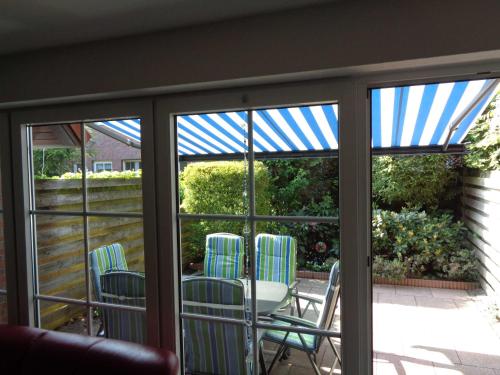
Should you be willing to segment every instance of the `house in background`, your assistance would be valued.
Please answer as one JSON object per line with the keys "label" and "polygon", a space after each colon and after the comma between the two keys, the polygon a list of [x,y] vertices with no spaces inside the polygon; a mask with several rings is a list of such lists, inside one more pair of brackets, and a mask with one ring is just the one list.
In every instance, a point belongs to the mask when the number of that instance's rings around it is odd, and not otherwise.
{"label": "house in background", "polygon": [[[118,141],[98,131],[93,131],[88,142],[88,147],[89,151],[86,162],[88,170],[95,172],[108,171],[116,171],[137,170],[142,169],[141,154],[141,149],[126,144],[126,143]],[[75,172],[81,168],[80,164],[75,163],[74,168]]]}

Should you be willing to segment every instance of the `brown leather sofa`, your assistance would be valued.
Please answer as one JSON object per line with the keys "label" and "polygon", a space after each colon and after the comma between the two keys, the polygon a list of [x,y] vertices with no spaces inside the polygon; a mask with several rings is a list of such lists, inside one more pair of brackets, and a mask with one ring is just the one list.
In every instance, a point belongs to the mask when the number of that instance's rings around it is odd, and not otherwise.
{"label": "brown leather sofa", "polygon": [[55,375],[95,375],[99,374],[110,375],[130,375],[134,374],[147,375],[173,375],[178,373],[178,359],[172,352],[147,346],[114,340],[45,330],[27,327],[6,325],[0,325],[0,375],[46,374]]}

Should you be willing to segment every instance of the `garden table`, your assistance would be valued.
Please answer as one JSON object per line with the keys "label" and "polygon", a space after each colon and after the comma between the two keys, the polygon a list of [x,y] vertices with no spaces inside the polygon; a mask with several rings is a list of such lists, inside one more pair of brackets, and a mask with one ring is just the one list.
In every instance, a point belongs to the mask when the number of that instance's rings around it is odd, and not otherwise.
{"label": "garden table", "polygon": [[[260,280],[256,280],[256,288],[257,310],[257,314],[270,314],[275,312],[284,304],[287,299],[289,290],[286,284],[278,282]],[[245,288],[245,294],[250,301],[251,296],[251,280],[245,279],[239,279],[242,281]]]}
{"label": "garden table", "polygon": [[[257,313],[262,315],[275,313],[285,303],[288,297],[289,288],[285,283],[260,280],[256,280]],[[249,304],[251,297],[251,280],[244,278],[238,279],[243,283],[245,290],[245,295]],[[193,277],[194,276],[182,276],[182,279]]]}

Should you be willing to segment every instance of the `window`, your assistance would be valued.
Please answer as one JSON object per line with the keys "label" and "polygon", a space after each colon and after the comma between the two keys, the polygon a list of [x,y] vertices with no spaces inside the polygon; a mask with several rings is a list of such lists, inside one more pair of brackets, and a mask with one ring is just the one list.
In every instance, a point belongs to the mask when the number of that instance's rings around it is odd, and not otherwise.
{"label": "window", "polygon": [[[122,142],[100,131],[104,123],[93,123],[38,125],[34,124],[26,127],[27,131],[30,178],[30,198],[29,205],[35,305],[35,325],[41,328],[72,332],[88,335],[102,335],[106,337],[142,343],[146,343],[146,317],[142,177],[124,179],[87,172],[88,155],[93,152],[92,137],[98,132],[106,138],[107,148],[116,149]],[[112,171],[112,161],[93,161],[93,172]],[[39,148],[41,134],[47,139],[51,139],[51,144],[44,143],[43,154]],[[80,171],[66,179],[65,174],[72,171],[78,162]],[[134,123],[140,132],[140,120],[126,120]],[[131,325],[131,330],[121,330],[122,325]],[[38,173],[42,167],[45,173]]]}
{"label": "window", "polygon": [[113,167],[112,162],[106,161],[95,161],[97,162],[93,162],[93,170],[96,174],[97,173],[105,171],[112,171],[113,169]]}
{"label": "window", "polygon": [[141,169],[142,169],[142,162],[139,160],[123,160],[123,165],[122,167],[124,171],[128,170],[133,171],[137,171]]}
{"label": "window", "polygon": [[[290,326],[277,318],[271,321],[268,316],[281,309],[286,314],[305,318],[315,343],[313,348],[297,345],[311,358],[319,351],[329,353],[316,363],[311,360],[307,371],[319,373],[318,367],[334,372],[340,371],[340,320],[338,305],[338,276],[340,253],[338,127],[338,103],[302,107],[261,109],[245,111],[176,116],[178,162],[186,163],[177,175],[178,190],[177,211],[179,223],[182,311],[180,315],[184,348],[184,373],[211,373],[217,366],[220,371],[244,373],[246,367],[258,368],[257,350],[248,356],[251,347],[269,351],[281,359],[281,354],[272,342],[281,342],[269,333],[262,342],[259,331],[286,325],[295,337],[303,325]],[[304,308],[306,299],[296,300],[290,296],[300,291],[302,297],[330,301],[325,309]],[[331,282],[315,280],[312,270],[321,271],[326,280],[331,273]],[[195,270],[200,270],[205,278],[191,277]],[[239,368],[225,359],[221,353],[235,360]],[[206,290],[225,290],[219,295]],[[281,369],[288,370],[288,363],[281,363]],[[297,268],[303,279],[298,282]],[[214,361],[203,361],[208,356]]]}

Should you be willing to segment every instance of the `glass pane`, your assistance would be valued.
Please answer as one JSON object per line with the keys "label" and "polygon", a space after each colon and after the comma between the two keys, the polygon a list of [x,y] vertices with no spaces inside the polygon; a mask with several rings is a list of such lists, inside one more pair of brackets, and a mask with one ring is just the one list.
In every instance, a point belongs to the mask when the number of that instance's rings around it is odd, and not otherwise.
{"label": "glass pane", "polygon": [[[140,120],[118,120],[116,121],[105,121],[86,124],[86,132],[89,136],[86,145],[87,186],[88,200],[88,207],[90,211],[111,212],[142,212],[142,168],[140,138]],[[122,163],[126,158],[137,161],[133,167],[128,163]]]}
{"label": "glass pane", "polygon": [[246,112],[232,112],[230,113],[219,113],[177,116],[177,144],[179,156],[179,178],[178,182],[180,209],[181,213],[242,215],[248,213],[248,164],[247,157],[242,152],[247,149],[247,125]]}
{"label": "glass pane", "polygon": [[[146,311],[135,311],[123,310],[107,307],[93,308],[94,318],[94,328],[93,335],[102,336],[108,338],[132,342],[140,344],[147,344]],[[139,307],[144,307],[144,290],[142,290],[142,297],[138,297],[132,300],[128,300],[128,305]],[[116,303],[120,302],[110,296],[105,302]]]}
{"label": "glass pane", "polygon": [[[136,279],[135,274],[139,274],[140,276],[144,277],[144,246],[143,223],[142,218],[110,217],[99,217],[93,216],[89,218],[89,266],[92,291],[92,298],[101,302],[111,302],[102,296],[102,279],[107,272],[128,272],[134,274],[129,278]],[[128,304],[127,302],[114,301],[113,303]],[[143,284],[143,280],[134,280],[139,284]]]}
{"label": "glass pane", "polygon": [[338,179],[339,175],[338,152],[338,104],[326,105],[253,110],[254,150],[257,161],[255,165],[256,211],[258,215],[296,216],[338,216]]}
{"label": "glass pane", "polygon": [[[291,323],[289,319],[302,318],[300,322],[292,324],[292,326],[318,329],[318,334],[307,334],[289,333],[290,341],[297,340],[302,345],[301,338],[320,353],[324,353],[317,362],[320,369],[326,373],[340,373],[340,367],[337,355],[341,352],[339,339],[331,337],[331,345],[326,336],[319,331],[340,332],[341,319],[340,312],[340,268],[339,227],[337,223],[301,223],[269,222],[260,224],[255,240],[256,252],[256,267],[257,305],[259,321],[277,326],[277,330],[267,330],[264,334],[264,347],[265,359],[268,367],[279,348],[278,341],[287,334],[278,327]],[[281,361],[277,362],[275,371],[285,371],[290,367],[297,369],[298,363],[309,364],[305,350],[294,349],[286,352]],[[278,314],[277,318],[269,319],[269,314]],[[306,373],[314,372],[309,366]]]}
{"label": "glass pane", "polygon": [[0,324],[6,324],[8,321],[8,314],[7,303],[7,299],[6,295],[0,294]]}
{"label": "glass pane", "polygon": [[[201,220],[182,219],[180,225],[180,238],[181,252],[180,256],[183,276],[188,276],[194,273],[202,273],[208,276],[215,276],[230,275],[234,278],[242,278],[248,276],[248,271],[246,263],[248,250],[244,232],[245,226],[245,221]],[[223,259],[215,259],[218,250],[234,251],[234,254]]]}
{"label": "glass pane", "polygon": [[63,303],[59,303],[44,301],[39,301],[40,315],[40,328],[64,332],[74,333],[84,335],[88,335],[88,324],[87,322],[88,308],[83,306]]}
{"label": "glass pane", "polygon": [[[251,367],[256,368],[253,364],[253,356],[247,354],[251,343],[251,329],[245,325],[240,325],[217,322],[188,319],[183,319],[184,353],[184,374],[252,374]],[[212,312],[218,315],[243,316],[241,312],[235,313],[231,311],[225,310],[219,314],[214,308]]]}
{"label": "glass pane", "polygon": [[84,221],[83,217],[54,215],[36,215],[36,244],[38,285],[40,294],[78,299],[86,299],[85,272],[85,253],[83,227]]}
{"label": "glass pane", "polygon": [[6,274],[5,251],[4,232],[3,213],[0,212],[0,289],[6,289]]}
{"label": "glass pane", "polygon": [[81,211],[83,199],[81,174],[77,172],[81,167],[81,124],[67,124],[63,125],[33,126],[28,128],[31,135],[31,141],[34,195],[36,209],[72,211]]}

